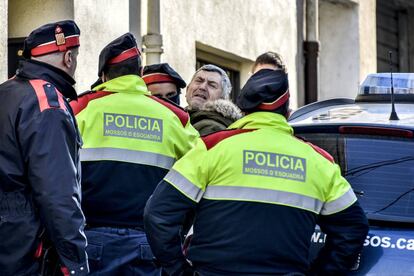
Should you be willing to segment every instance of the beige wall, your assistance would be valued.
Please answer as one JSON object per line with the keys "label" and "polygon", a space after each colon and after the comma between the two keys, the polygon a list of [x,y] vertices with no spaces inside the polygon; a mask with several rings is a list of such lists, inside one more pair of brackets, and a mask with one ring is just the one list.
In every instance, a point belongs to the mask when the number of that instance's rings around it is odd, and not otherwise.
{"label": "beige wall", "polygon": [[8,29],[10,38],[25,37],[34,29],[46,23],[68,19],[73,19],[73,2],[69,0],[9,0],[9,22]]}
{"label": "beige wall", "polygon": [[129,31],[129,0],[91,0],[87,1],[81,0],[73,0],[74,6],[74,18],[81,30],[81,44],[78,67],[75,77],[77,82],[77,89],[78,93],[90,89],[90,85],[96,81],[98,68],[99,54],[104,46],[119,36]]}
{"label": "beige wall", "polygon": [[[182,76],[188,83],[195,69],[196,49],[206,51],[230,59],[241,72],[241,87],[247,79],[252,61],[260,54],[269,50],[279,52],[284,58],[288,66],[293,108],[297,107],[298,98],[297,91],[303,92],[303,61],[301,36],[302,26],[298,26],[302,15],[296,5],[303,2],[296,0],[225,0],[161,0],[161,31],[164,43],[164,53],[161,57],[161,62],[169,62]],[[34,28],[48,22],[71,18],[77,22],[81,30],[81,45],[77,74],[77,90],[81,92],[88,89],[97,77],[98,56],[101,49],[110,41],[133,28],[135,33],[146,35],[146,26],[147,0],[0,0],[0,20],[5,28],[0,29],[0,62],[7,65],[7,37],[24,37]],[[320,0],[320,38],[321,42],[320,59],[320,100],[335,97],[354,97],[359,83],[367,74],[376,70],[375,0]],[[133,18],[129,17],[130,1],[134,1],[138,15]],[[7,76],[7,67],[3,65],[0,69],[0,77],[3,81]]]}
{"label": "beige wall", "polygon": [[360,1],[359,8],[359,27],[360,45],[359,43],[360,51],[360,83],[364,80],[367,74],[371,73],[375,73],[377,70],[377,56],[376,33],[376,0],[364,0]]}
{"label": "beige wall", "polygon": [[323,0],[319,2],[319,26],[321,47],[320,50],[320,82],[318,100],[323,100],[338,97],[347,97],[354,98],[358,90],[360,71],[360,50],[359,48],[360,38],[358,30],[359,26],[358,9],[358,4],[337,4],[330,1]]}
{"label": "beige wall", "polygon": [[8,21],[7,23],[8,11],[8,0],[0,0],[0,26],[5,26],[1,28],[0,29],[0,65],[1,63],[0,70],[0,83],[7,79],[8,74],[7,69],[8,69],[7,64],[7,39],[8,35],[7,28]]}
{"label": "beige wall", "polygon": [[319,7],[319,19],[321,48],[320,51],[320,81],[319,100],[341,97],[355,98],[358,91],[359,84],[363,81],[367,74],[376,72],[376,12],[375,7],[376,0],[353,1],[349,0],[321,0]]}
{"label": "beige wall", "polygon": [[225,1],[219,0],[206,0],[202,1],[186,0],[161,0],[161,31],[163,35],[164,47],[164,53],[160,59],[164,62],[169,62],[184,78],[188,82],[195,70],[196,48],[195,41],[225,52],[236,53],[242,61],[241,67],[242,73],[241,79],[245,80],[248,76],[249,64],[260,54],[269,50],[279,52],[284,58],[288,66],[291,91],[292,95],[292,104],[295,108],[297,104],[297,69],[296,62],[297,36],[296,1],[288,0],[273,1],[269,0],[229,0]]}
{"label": "beige wall", "polygon": [[[12,0],[6,1],[2,0],[0,1],[8,3],[8,16],[2,17],[0,19],[2,22],[0,26],[7,26],[6,30],[4,30],[6,36],[4,43],[1,43],[0,48],[5,47],[0,53],[0,60],[3,53],[6,55],[7,51],[7,38],[18,38],[27,37],[33,29],[35,29],[40,26],[51,22],[74,18],[73,17],[73,5],[72,1],[64,0]],[[0,79],[1,81],[7,78],[7,66],[6,66],[0,68]]]}
{"label": "beige wall", "polygon": [[[129,30],[129,0],[92,0],[88,1],[74,0],[14,0],[9,2],[9,37],[26,37],[34,28],[47,23],[67,19],[74,19],[81,30],[81,46],[78,61],[78,68],[75,77],[77,83],[76,87],[79,92],[86,91],[97,78],[98,57],[101,49],[108,43]],[[7,53],[7,51],[1,51],[0,58],[2,53]],[[1,20],[8,17],[0,17]],[[5,72],[7,77],[7,66]]]}

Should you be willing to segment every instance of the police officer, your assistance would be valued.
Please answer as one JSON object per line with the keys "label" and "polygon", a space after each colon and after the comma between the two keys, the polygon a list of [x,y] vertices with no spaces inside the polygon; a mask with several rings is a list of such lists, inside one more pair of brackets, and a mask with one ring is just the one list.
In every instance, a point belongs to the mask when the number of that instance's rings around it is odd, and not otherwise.
{"label": "police officer", "polygon": [[[285,122],[289,104],[288,80],[285,71],[264,69],[253,75],[244,86],[238,99],[238,105],[247,115],[231,125],[229,129],[206,136],[199,140],[195,148],[177,162],[156,189],[147,204],[144,219],[150,245],[156,257],[171,275],[179,275],[191,269],[186,256],[200,275],[304,275],[313,272],[320,275],[327,275],[343,272],[351,267],[362,247],[368,228],[366,218],[348,182],[341,176],[339,168],[327,153],[294,137],[292,128]],[[312,266],[307,262],[311,238],[317,222],[327,235],[326,243],[321,255]],[[195,210],[194,234],[187,256],[183,255],[178,237],[185,215]]]}
{"label": "police officer", "polygon": [[65,275],[86,275],[88,271],[87,258],[85,251],[86,241],[83,231],[84,217],[80,207],[80,175],[79,150],[81,141],[71,108],[66,98],[76,99],[77,95],[73,87],[75,82],[72,78],[76,69],[80,31],[74,21],[68,20],[44,25],[35,30],[25,39],[23,54],[25,58],[20,64],[16,76],[0,85],[0,275],[37,275],[43,247],[39,237],[43,231],[56,249]]}
{"label": "police officer", "polygon": [[82,185],[83,199],[82,206],[86,216],[88,244],[87,250],[90,262],[91,274],[120,275],[159,275],[160,269],[154,266],[153,257],[143,230],[143,210],[147,200],[157,185],[176,161],[192,148],[198,135],[197,131],[190,125],[188,114],[179,107],[151,95],[139,74],[141,67],[140,51],[132,34],[127,33],[108,44],[100,53],[98,74],[103,83],[96,85],[93,91],[80,96],[77,102],[70,102],[74,109],[84,143],[81,153],[82,169]]}
{"label": "police officer", "polygon": [[152,95],[167,99],[179,105],[180,101],[181,88],[186,87],[186,83],[176,71],[167,63],[162,63],[158,64],[149,65],[145,66],[143,72],[143,79]]}

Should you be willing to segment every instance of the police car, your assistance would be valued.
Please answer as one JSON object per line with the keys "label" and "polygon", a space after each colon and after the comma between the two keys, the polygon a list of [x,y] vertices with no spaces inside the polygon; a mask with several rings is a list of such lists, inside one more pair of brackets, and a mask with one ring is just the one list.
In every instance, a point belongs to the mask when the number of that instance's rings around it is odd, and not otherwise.
{"label": "police car", "polygon": [[[289,120],[297,135],[327,150],[335,159],[345,177],[351,184],[370,222],[370,230],[359,258],[349,275],[414,275],[414,74],[406,73],[394,73],[381,73],[369,75],[361,85],[356,100],[342,98],[323,101],[304,106],[293,113]],[[317,249],[323,245],[325,238],[324,234],[317,229],[312,237],[312,247],[311,258],[315,256]]]}

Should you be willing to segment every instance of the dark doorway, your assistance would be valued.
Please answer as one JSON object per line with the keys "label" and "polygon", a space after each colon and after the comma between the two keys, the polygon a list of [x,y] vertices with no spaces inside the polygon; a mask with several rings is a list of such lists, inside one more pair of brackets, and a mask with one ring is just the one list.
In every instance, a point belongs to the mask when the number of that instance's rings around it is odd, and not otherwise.
{"label": "dark doorway", "polygon": [[9,38],[8,41],[8,77],[10,78],[15,75],[16,71],[17,70],[19,61],[23,59],[22,54],[24,38]]}
{"label": "dark doorway", "polygon": [[[388,72],[392,69],[395,72],[414,72],[414,1],[410,0],[377,0],[376,16],[377,34],[377,72]],[[390,50],[392,53],[391,63],[390,64],[389,54]]]}

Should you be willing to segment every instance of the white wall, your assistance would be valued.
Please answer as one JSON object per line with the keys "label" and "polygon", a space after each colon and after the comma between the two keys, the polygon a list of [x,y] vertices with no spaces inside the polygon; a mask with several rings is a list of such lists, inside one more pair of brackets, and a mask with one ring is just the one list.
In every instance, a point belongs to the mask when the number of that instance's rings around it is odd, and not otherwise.
{"label": "white wall", "polygon": [[[254,61],[259,54],[269,50],[278,52],[284,57],[289,71],[290,89],[292,96],[291,102],[293,107],[297,106],[297,68],[296,64],[297,40],[296,1],[288,0],[273,1],[269,0],[257,0],[253,1],[247,0],[162,0],[161,5],[161,28],[164,44],[164,53],[161,57],[162,62],[169,62],[182,76],[188,83],[195,70],[196,51],[195,41],[227,52],[234,53],[244,59]],[[246,79],[247,70],[243,67],[241,79]]]}
{"label": "white wall", "polygon": [[77,82],[77,89],[78,93],[90,89],[90,85],[96,81],[98,77],[97,73],[98,69],[99,54],[104,46],[121,35],[129,31],[129,0],[73,0],[74,6],[74,18],[81,30],[81,35],[80,39],[81,45],[78,60],[78,66],[75,77]]}
{"label": "white wall", "polygon": [[7,42],[8,34],[7,27],[6,27],[8,24],[7,20],[8,16],[8,0],[0,0],[0,26],[5,26],[1,28],[0,29],[0,65],[1,63],[0,70],[0,83],[6,80],[8,76],[7,58]]}
{"label": "white wall", "polygon": [[345,5],[343,4],[336,4],[322,0],[319,3],[319,26],[321,47],[320,50],[320,83],[318,100],[322,100],[337,97],[347,97],[354,98],[358,90],[360,70],[359,61],[360,57],[359,38],[358,4]]}

